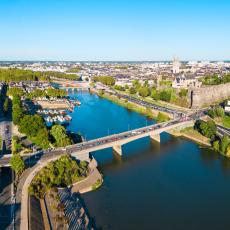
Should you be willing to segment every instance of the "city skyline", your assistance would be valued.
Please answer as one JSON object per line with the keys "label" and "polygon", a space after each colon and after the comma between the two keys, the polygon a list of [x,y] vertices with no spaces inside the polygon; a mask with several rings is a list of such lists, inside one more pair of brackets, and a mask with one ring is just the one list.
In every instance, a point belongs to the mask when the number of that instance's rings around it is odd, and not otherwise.
{"label": "city skyline", "polygon": [[125,1],[125,3],[121,1],[90,1],[78,2],[70,0],[66,1],[46,1],[32,2],[27,0],[13,1],[7,1],[3,0],[0,5],[0,27],[3,32],[0,38],[1,61],[19,60],[70,61],[167,61],[176,56],[181,60],[214,60],[218,61],[229,60],[230,47],[228,41],[230,37],[229,26],[226,22],[230,20],[228,13],[230,3],[224,0],[220,1],[188,1],[184,3],[180,1]]}

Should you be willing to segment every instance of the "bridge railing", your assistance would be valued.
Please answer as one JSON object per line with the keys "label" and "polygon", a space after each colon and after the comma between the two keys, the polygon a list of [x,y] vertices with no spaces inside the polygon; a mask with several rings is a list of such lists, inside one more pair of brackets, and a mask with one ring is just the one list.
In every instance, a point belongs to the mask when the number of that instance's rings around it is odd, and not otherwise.
{"label": "bridge railing", "polygon": [[[156,124],[150,125],[143,127],[127,131],[116,134],[114,134],[98,138],[84,142],[72,145],[67,146],[66,149],[69,149],[75,147],[80,147],[85,145],[86,144],[90,144],[96,142],[100,142],[109,139],[113,137],[122,137],[126,135],[128,135],[135,132],[137,136],[138,134],[139,136],[139,132],[143,132],[144,130],[152,128],[153,130],[150,131],[153,131],[156,127],[161,128],[163,128],[168,126],[171,125],[175,124],[179,122],[184,122],[179,119],[174,119],[176,120],[173,120]],[[136,136],[135,135],[131,135],[134,136]]]}

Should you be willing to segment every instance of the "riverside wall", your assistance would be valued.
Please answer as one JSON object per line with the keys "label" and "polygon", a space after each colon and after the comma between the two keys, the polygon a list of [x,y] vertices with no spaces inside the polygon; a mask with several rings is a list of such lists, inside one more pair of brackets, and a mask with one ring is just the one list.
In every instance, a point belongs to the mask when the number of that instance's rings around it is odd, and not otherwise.
{"label": "riverside wall", "polygon": [[212,86],[207,86],[199,88],[193,88],[189,89],[188,94],[189,99],[188,97],[190,107],[193,108],[201,108],[215,103],[226,99],[229,97],[230,97],[230,83],[225,83],[227,84],[223,84]]}

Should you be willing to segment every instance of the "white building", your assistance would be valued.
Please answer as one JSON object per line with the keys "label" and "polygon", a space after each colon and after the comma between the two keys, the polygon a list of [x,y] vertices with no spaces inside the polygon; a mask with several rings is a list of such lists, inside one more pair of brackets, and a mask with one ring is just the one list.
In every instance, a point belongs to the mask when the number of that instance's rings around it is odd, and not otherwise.
{"label": "white building", "polygon": [[181,75],[176,76],[173,82],[172,83],[172,87],[175,88],[191,88],[189,87],[196,88],[200,88],[202,84],[197,78],[190,76],[191,77],[187,77],[183,74]]}
{"label": "white building", "polygon": [[228,101],[226,106],[225,107],[225,111],[226,113],[230,113],[230,101]]}

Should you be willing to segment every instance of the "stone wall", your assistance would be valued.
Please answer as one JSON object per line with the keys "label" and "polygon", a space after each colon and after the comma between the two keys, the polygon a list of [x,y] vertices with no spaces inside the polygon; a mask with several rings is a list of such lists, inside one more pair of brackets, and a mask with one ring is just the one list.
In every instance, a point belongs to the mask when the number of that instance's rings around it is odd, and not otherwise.
{"label": "stone wall", "polygon": [[207,86],[200,88],[189,89],[188,94],[189,99],[188,97],[190,107],[193,108],[199,108],[210,105],[216,102],[227,99],[229,96],[230,98],[230,83],[226,83],[226,84],[217,85],[213,86]]}

